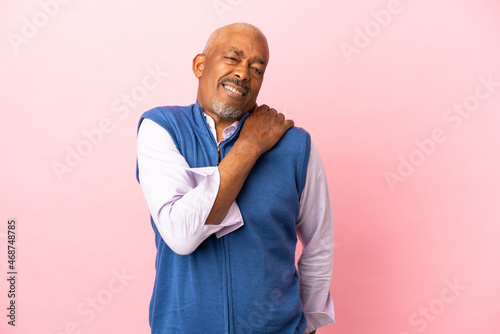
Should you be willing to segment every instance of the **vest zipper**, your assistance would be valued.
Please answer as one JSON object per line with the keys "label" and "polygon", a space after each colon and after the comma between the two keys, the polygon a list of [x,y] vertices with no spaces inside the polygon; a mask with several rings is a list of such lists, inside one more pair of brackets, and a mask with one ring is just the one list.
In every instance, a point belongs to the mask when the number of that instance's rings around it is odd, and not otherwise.
{"label": "vest zipper", "polygon": [[[226,317],[227,322],[226,326],[229,334],[234,333],[234,322],[232,319],[233,316],[232,311],[233,304],[232,299],[231,282],[232,282],[230,270],[231,266],[229,254],[229,239],[226,240],[225,237],[221,238],[222,244],[222,248],[224,255],[224,261],[223,261],[225,268],[223,286],[225,290],[226,303],[224,312]],[[220,143],[217,143],[217,141],[214,137],[203,114],[201,109],[201,116],[210,135],[217,149],[217,167],[221,161],[221,146],[226,145],[230,142],[239,131],[242,125],[244,120],[248,115],[248,112],[241,118],[236,130],[229,138],[227,138]]]}
{"label": "vest zipper", "polygon": [[219,145],[213,135],[203,113],[203,111],[200,106],[200,115],[213,141],[217,148],[217,152],[218,156],[217,161],[217,167],[220,163],[221,159],[221,145],[230,141],[239,131],[245,118],[250,114],[246,113],[245,113],[240,120],[240,121],[234,133],[228,138],[224,139]]}

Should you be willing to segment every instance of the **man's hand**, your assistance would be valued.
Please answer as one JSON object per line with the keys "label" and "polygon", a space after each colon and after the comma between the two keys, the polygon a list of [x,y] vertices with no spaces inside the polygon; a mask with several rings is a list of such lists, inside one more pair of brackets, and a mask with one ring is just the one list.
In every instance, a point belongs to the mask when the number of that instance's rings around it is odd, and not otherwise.
{"label": "man's hand", "polygon": [[287,130],[294,126],[293,120],[285,120],[285,116],[274,109],[264,104],[254,109],[246,119],[243,125],[238,139],[234,145],[243,145],[259,156],[271,149],[281,138],[285,134]]}

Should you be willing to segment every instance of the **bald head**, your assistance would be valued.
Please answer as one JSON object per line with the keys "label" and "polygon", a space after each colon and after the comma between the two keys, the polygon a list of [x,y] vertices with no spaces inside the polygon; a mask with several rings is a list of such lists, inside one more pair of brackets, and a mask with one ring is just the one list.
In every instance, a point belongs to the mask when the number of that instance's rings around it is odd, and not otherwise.
{"label": "bald head", "polygon": [[257,27],[246,23],[236,23],[219,28],[211,34],[202,54],[197,54],[193,60],[193,72],[199,80],[197,99],[204,112],[215,119],[216,123],[229,125],[236,120],[241,118],[244,113],[252,110],[256,105],[256,99],[261,87],[269,58],[269,51],[266,37]]}
{"label": "bald head", "polygon": [[204,55],[209,55],[217,45],[224,41],[230,33],[237,32],[243,32],[252,34],[256,39],[260,39],[265,42],[266,47],[267,49],[267,40],[265,36],[260,29],[253,25],[246,23],[234,23],[222,27],[214,31],[210,36],[206,44],[202,53]]}

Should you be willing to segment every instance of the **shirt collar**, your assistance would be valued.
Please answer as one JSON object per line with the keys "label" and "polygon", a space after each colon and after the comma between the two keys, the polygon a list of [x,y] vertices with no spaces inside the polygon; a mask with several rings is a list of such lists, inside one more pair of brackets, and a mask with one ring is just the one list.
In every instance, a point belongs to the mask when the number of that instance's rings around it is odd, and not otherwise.
{"label": "shirt collar", "polygon": [[[240,120],[237,120],[223,130],[222,134],[223,136],[223,140],[224,140],[230,137],[236,130],[239,124]],[[210,130],[216,140],[217,136],[215,127],[215,123],[214,119],[210,116],[204,113],[203,113]]]}

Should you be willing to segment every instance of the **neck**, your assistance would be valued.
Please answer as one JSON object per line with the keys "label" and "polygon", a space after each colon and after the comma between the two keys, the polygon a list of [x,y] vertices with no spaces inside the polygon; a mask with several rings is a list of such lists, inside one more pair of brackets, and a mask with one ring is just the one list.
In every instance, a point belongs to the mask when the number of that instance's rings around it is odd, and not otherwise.
{"label": "neck", "polygon": [[235,120],[224,118],[212,111],[205,109],[202,107],[203,112],[214,120],[217,137],[217,141],[219,141],[223,140],[223,130],[235,122]]}

